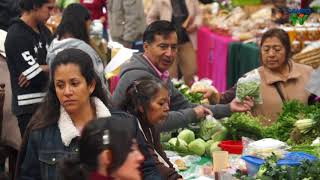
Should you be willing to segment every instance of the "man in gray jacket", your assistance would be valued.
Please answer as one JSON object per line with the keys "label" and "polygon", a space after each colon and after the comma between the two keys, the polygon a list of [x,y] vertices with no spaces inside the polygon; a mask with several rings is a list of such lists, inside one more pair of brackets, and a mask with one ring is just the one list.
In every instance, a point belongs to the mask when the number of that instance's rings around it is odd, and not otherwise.
{"label": "man in gray jacket", "polygon": [[170,111],[167,119],[161,125],[161,130],[166,131],[184,127],[191,123],[203,118],[208,114],[212,112],[214,117],[219,118],[230,116],[232,112],[241,112],[250,110],[254,103],[249,99],[241,103],[234,100],[229,104],[223,105],[209,105],[205,107],[204,106],[190,103],[174,86],[169,77],[168,69],[174,61],[177,53],[177,44],[178,40],[174,25],[167,21],[161,20],[160,21],[156,21],[150,24],[146,29],[143,36],[144,48],[145,53],[134,54],[131,59],[127,63],[123,65],[120,75],[120,80],[113,94],[112,99],[115,106],[121,108],[121,104],[125,99],[130,97],[125,97],[127,87],[134,81],[143,77],[147,77],[154,78],[159,80],[166,81],[169,89],[170,99]]}

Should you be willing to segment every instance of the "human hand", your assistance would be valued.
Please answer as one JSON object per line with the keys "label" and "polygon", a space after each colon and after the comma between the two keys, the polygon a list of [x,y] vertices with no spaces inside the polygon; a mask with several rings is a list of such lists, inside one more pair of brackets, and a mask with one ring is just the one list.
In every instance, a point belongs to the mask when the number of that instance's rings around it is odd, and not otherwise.
{"label": "human hand", "polygon": [[18,85],[21,87],[28,87],[30,83],[30,82],[27,78],[26,76],[21,73],[18,80]]}
{"label": "human hand", "polygon": [[199,105],[194,108],[193,109],[195,112],[198,120],[199,119],[206,117],[208,115],[212,115],[212,114],[211,110],[201,105]]}
{"label": "human hand", "polygon": [[104,16],[102,16],[98,19],[102,22],[100,23],[104,23],[106,21],[106,17]]}
{"label": "human hand", "polygon": [[189,24],[191,25],[187,26],[186,31],[189,33],[195,32],[197,29],[197,25],[193,24]]}
{"label": "human hand", "polygon": [[203,98],[205,99],[209,99],[210,103],[214,104],[219,103],[220,98],[220,94],[218,90],[213,86],[208,87],[210,88],[200,88],[192,90],[192,92],[199,92],[203,94]]}
{"label": "human hand", "polygon": [[250,111],[253,106],[254,106],[254,102],[252,98],[250,97],[246,97],[241,103],[239,100],[235,99],[232,100],[230,104],[230,108],[232,112],[243,112]]}
{"label": "human hand", "polygon": [[179,178],[176,180],[183,180],[183,178]]}
{"label": "human hand", "polygon": [[47,65],[40,65],[40,66],[42,70],[43,71],[47,73],[49,72],[49,66]]}

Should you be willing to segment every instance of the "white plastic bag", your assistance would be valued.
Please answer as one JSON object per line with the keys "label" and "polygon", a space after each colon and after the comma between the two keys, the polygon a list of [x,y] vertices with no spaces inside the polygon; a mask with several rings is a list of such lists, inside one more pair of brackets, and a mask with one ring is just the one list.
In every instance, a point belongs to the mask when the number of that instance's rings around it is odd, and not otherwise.
{"label": "white plastic bag", "polygon": [[281,141],[275,139],[269,138],[265,138],[267,139],[263,139],[249,143],[247,149],[245,150],[246,154],[247,155],[251,155],[256,156],[263,159],[272,155],[273,152],[278,158],[280,158],[284,157],[290,147],[285,143]]}

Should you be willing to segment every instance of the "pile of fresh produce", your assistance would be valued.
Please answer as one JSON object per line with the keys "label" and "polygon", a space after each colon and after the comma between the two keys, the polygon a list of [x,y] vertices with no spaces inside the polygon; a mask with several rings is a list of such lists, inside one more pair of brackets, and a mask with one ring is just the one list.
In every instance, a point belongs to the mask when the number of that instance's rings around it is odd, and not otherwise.
{"label": "pile of fresh produce", "polygon": [[247,113],[235,113],[229,118],[224,119],[222,124],[227,128],[227,130],[228,134],[227,139],[237,140],[241,140],[243,136],[254,140],[258,140],[263,138],[263,134],[264,129],[260,123],[258,118],[252,116],[251,114]]}
{"label": "pile of fresh produce", "polygon": [[259,170],[256,175],[257,176],[251,177],[250,177],[245,173],[238,169],[235,175],[236,178],[242,180],[316,180],[320,179],[320,160],[311,161],[307,160],[302,161],[301,165],[297,166],[282,165],[280,166],[276,163],[278,159],[274,154],[266,159],[266,162],[262,165],[260,166]]}
{"label": "pile of fresh produce", "polygon": [[[211,156],[213,151],[222,150],[218,146],[220,141],[224,140],[227,133],[227,129],[221,125],[221,123],[216,120],[213,117],[209,116],[200,123],[200,129],[198,133],[194,133],[191,129],[185,129],[180,132],[177,137],[173,137],[166,142],[162,142],[165,149],[175,151],[183,155],[191,154],[196,155],[203,156],[201,155]],[[161,133],[161,141],[167,140],[170,135],[167,133]]]}
{"label": "pile of fresh produce", "polygon": [[292,101],[284,104],[283,109],[283,113],[279,117],[275,123],[271,126],[265,129],[265,137],[269,137],[281,140],[290,144],[291,145],[299,144],[303,144],[310,145],[315,138],[320,137],[320,104],[311,105],[307,106],[297,101]]}

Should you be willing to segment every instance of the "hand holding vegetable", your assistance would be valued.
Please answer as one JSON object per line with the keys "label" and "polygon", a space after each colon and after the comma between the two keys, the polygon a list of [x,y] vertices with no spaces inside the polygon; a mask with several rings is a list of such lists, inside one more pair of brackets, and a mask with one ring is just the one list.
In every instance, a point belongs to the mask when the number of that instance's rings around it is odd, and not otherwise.
{"label": "hand holding vegetable", "polygon": [[210,103],[214,104],[219,103],[220,95],[219,91],[213,86],[212,86],[205,88],[206,87],[200,88],[198,88],[191,91],[192,92],[198,92],[203,94],[203,98],[205,99],[205,98],[209,99]]}
{"label": "hand holding vegetable", "polygon": [[254,102],[252,98],[248,97],[246,97],[241,103],[239,100],[235,99],[232,100],[230,104],[230,108],[232,112],[243,112],[250,111],[253,106],[254,106]]}
{"label": "hand holding vegetable", "polygon": [[212,115],[212,113],[209,109],[204,107],[205,106],[199,105],[194,108],[192,109],[195,111],[197,118],[197,119],[201,119],[206,117],[208,115]]}

